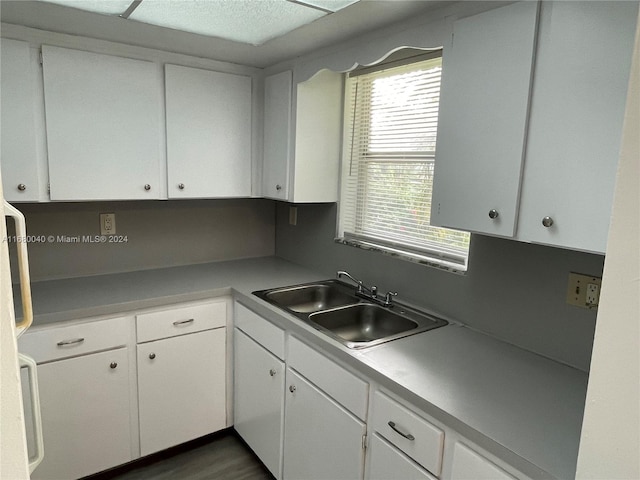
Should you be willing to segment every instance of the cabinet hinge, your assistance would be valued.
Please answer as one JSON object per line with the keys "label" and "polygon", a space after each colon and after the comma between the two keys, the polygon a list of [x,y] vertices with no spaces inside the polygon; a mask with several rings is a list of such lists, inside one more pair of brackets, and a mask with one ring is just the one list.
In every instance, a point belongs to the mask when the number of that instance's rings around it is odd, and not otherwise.
{"label": "cabinet hinge", "polygon": [[364,434],[362,437],[362,449],[366,449],[367,447],[367,434]]}

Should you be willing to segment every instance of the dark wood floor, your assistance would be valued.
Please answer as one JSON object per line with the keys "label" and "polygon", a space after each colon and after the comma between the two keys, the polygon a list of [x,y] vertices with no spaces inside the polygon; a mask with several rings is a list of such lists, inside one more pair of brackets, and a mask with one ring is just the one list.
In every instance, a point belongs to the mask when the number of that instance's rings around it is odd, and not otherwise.
{"label": "dark wood floor", "polygon": [[199,441],[189,445],[188,449],[180,448],[157,454],[150,458],[134,464],[89,478],[106,478],[120,480],[208,480],[214,479],[227,480],[273,480],[273,477],[241,439],[230,429],[223,433],[212,436],[206,439],[206,443]]}

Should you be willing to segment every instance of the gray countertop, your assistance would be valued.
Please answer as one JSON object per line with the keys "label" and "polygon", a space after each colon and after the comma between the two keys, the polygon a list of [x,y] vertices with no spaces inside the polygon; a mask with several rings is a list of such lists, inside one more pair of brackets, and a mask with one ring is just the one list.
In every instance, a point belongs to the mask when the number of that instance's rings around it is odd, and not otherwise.
{"label": "gray countertop", "polygon": [[40,282],[32,284],[35,319],[34,327],[100,315],[110,314],[234,293],[238,300],[275,323],[315,344],[442,421],[481,446],[533,477],[574,478],[587,383],[587,374],[477,332],[455,322],[445,327],[362,350],[350,350],[316,331],[309,326],[252,295],[251,291],[313,281],[327,277],[277,258],[268,257],[117,274]]}

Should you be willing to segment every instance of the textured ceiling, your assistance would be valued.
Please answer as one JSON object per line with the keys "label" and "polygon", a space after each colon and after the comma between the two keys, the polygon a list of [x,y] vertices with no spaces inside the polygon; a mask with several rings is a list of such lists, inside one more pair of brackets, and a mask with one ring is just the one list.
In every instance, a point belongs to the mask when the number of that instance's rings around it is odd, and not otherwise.
{"label": "textured ceiling", "polygon": [[[201,35],[124,19],[112,13],[106,15],[41,1],[21,0],[0,0],[0,18],[2,22],[57,32],[112,41],[263,68],[323,47],[327,47],[376,30],[390,24],[402,21],[438,7],[448,2],[425,0],[363,0],[335,13],[325,16],[257,46],[230,40]],[[93,0],[99,4],[126,3],[119,0],[109,1]],[[322,4],[322,0],[316,0],[308,3]],[[115,5],[107,5],[110,10]]]}

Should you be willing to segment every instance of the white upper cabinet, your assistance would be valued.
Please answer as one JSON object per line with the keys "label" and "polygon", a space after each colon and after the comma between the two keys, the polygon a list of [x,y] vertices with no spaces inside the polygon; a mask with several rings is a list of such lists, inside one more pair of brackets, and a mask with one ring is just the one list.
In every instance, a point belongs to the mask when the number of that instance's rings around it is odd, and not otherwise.
{"label": "white upper cabinet", "polygon": [[538,3],[525,1],[492,10],[456,21],[453,26],[453,44],[443,52],[443,70],[431,219],[430,224],[502,236],[513,236],[515,231],[521,172],[524,152],[531,77],[538,12]]}
{"label": "white upper cabinet", "polygon": [[0,136],[3,188],[5,198],[9,201],[38,201],[40,197],[36,127],[36,71],[38,67],[35,61],[32,62],[30,48],[27,42],[5,39],[1,39],[1,51],[0,55],[1,65],[1,84],[0,88],[1,100],[1,127]]}
{"label": "white upper cabinet", "polygon": [[[605,252],[620,144],[638,6],[637,2],[559,2],[543,2],[532,98],[523,185],[517,236],[524,240],[596,252]],[[549,216],[554,222],[550,227],[543,226],[542,219]]]}
{"label": "white upper cabinet", "polygon": [[291,130],[292,94],[292,71],[285,71],[278,74],[267,77],[264,84],[265,92],[264,127],[262,193],[264,197],[282,200],[288,199],[288,176],[290,159],[289,150]]}
{"label": "white upper cabinet", "polygon": [[287,71],[265,78],[264,140],[263,159],[263,196],[297,203],[334,202],[338,200],[338,175],[341,150],[343,75],[323,69],[310,79],[293,86],[292,71]]}
{"label": "white upper cabinet", "polygon": [[165,78],[168,187],[168,198],[247,197],[251,195],[252,95],[252,77],[170,65],[165,65]]}
{"label": "white upper cabinet", "polygon": [[160,177],[161,165],[161,127],[162,87],[161,73],[156,63],[48,46],[42,46],[43,60],[46,124],[48,150],[51,200],[161,199]]}

